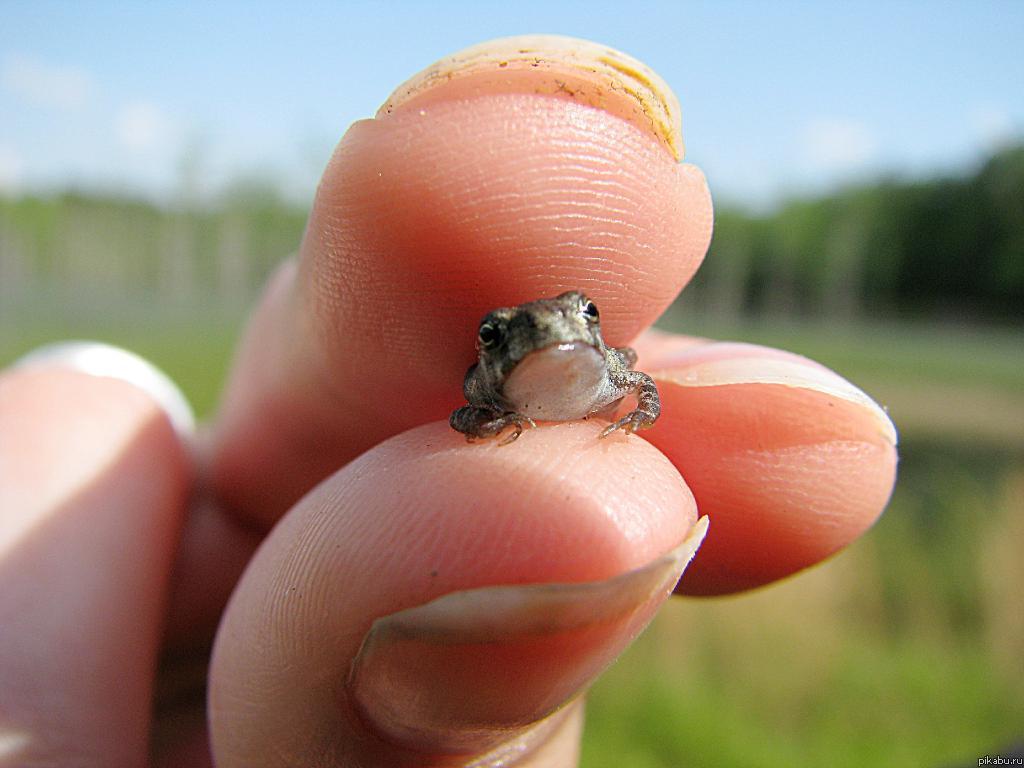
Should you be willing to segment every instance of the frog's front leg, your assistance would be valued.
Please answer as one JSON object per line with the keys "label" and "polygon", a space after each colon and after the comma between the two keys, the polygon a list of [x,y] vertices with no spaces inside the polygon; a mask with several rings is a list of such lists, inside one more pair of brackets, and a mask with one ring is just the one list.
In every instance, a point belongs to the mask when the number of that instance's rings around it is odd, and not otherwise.
{"label": "frog's front leg", "polygon": [[535,428],[535,423],[530,417],[512,412],[504,412],[496,408],[485,406],[466,405],[459,408],[453,412],[450,418],[450,426],[457,431],[466,434],[468,442],[478,438],[489,438],[497,435],[509,426],[514,426],[515,430],[499,444],[506,445],[517,439],[522,432],[525,424]]}
{"label": "frog's front leg", "polygon": [[609,425],[601,432],[600,437],[604,437],[621,428],[629,433],[652,426],[661,413],[660,399],[656,385],[650,376],[638,371],[626,370],[611,374],[610,378],[613,385],[625,392],[634,392],[637,399],[637,408],[615,422]]}
{"label": "frog's front leg", "polygon": [[638,358],[636,351],[630,347],[619,347],[614,349],[614,353],[615,351],[626,368],[631,369],[635,366]]}

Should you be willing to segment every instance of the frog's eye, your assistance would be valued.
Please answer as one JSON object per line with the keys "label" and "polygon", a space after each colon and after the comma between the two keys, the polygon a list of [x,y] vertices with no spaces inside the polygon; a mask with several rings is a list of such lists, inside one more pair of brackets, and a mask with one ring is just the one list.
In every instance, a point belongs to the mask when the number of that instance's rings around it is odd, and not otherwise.
{"label": "frog's eye", "polygon": [[485,349],[490,349],[496,347],[501,343],[503,334],[499,327],[491,323],[487,322],[482,324],[479,329],[478,338],[481,347]]}
{"label": "frog's eye", "polygon": [[599,320],[599,312],[595,302],[588,300],[584,300],[582,307],[582,312],[589,320],[594,321]]}

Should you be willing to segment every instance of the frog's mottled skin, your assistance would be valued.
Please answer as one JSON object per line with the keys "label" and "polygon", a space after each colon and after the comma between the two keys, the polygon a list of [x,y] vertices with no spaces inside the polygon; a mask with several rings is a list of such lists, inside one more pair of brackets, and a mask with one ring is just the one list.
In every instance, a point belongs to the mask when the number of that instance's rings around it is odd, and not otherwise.
{"label": "frog's mottled skin", "polygon": [[522,433],[525,423],[535,427],[534,419],[561,421],[584,418],[592,414],[612,411],[626,394],[636,393],[637,408],[602,431],[601,438],[622,427],[627,433],[653,425],[660,413],[660,401],[656,386],[648,374],[632,370],[637,355],[633,349],[608,347],[603,341],[597,307],[579,291],[569,291],[551,299],[543,299],[492,311],[481,321],[477,344],[480,359],[467,372],[463,388],[468,404],[451,413],[450,425],[469,439],[495,436],[511,425],[515,430],[501,444],[512,442]]}

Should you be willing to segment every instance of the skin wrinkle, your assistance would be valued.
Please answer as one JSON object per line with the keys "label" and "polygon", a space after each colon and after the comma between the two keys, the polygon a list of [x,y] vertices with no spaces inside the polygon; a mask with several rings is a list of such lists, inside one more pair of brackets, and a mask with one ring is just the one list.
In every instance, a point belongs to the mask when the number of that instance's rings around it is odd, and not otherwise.
{"label": "skin wrinkle", "polygon": [[[595,247],[605,247],[610,248],[610,244],[603,246],[596,244],[608,241],[620,241],[623,254],[627,254],[633,249],[650,249],[649,245],[637,243],[637,231],[618,231],[617,221],[613,219],[603,219],[584,214],[562,214],[558,212],[552,212],[544,206],[537,206],[531,211],[515,211],[521,214],[521,221],[525,227],[540,222],[546,230],[556,235],[575,234],[582,240],[596,241]],[[488,227],[481,227],[481,232],[486,232]],[[542,246],[533,246],[535,250]],[[606,228],[599,228],[602,224]]]}
{"label": "skin wrinkle", "polygon": [[[637,276],[645,274],[635,265],[626,265],[617,260],[622,257],[629,251],[610,245],[603,245],[582,243],[575,240],[566,240],[563,245],[584,251],[579,260],[592,260],[599,264],[607,264],[616,268],[607,270],[605,274],[614,275],[616,279],[629,276],[621,274],[625,272]],[[578,259],[566,256],[553,255],[545,263],[559,266],[576,263]],[[593,253],[603,254],[599,256],[588,255]]]}
{"label": "skin wrinkle", "polygon": [[[502,179],[503,183],[493,188],[480,189],[473,211],[509,207],[516,211],[525,211],[537,207],[546,208],[550,206],[583,209],[592,209],[595,215],[610,213],[628,216],[636,211],[636,203],[620,191],[622,184],[606,184],[586,174],[561,174],[549,173],[543,175],[538,189],[530,189],[523,183],[524,179]],[[583,196],[572,184],[585,184],[596,183],[605,187]],[[506,185],[511,182],[516,184],[516,188],[509,190]],[[479,223],[487,223],[484,218]]]}
{"label": "skin wrinkle", "polygon": [[[533,220],[544,222],[552,221],[554,231],[560,231],[560,224],[575,231],[585,232],[588,228],[592,231],[597,227],[604,227],[595,231],[596,237],[611,236],[614,232],[617,237],[630,239],[636,243],[646,231],[636,226],[627,224],[614,216],[598,215],[597,211],[575,210],[586,207],[582,204],[569,202],[563,206],[554,205],[555,210],[547,210],[542,206],[536,206],[537,210],[533,215]],[[646,243],[638,242],[638,247],[649,247]]]}
{"label": "skin wrinkle", "polygon": [[[574,218],[582,222],[606,225],[607,229],[594,232],[591,236],[597,237],[621,229],[624,233],[616,236],[624,237],[627,232],[631,234],[638,247],[650,248],[642,236],[649,235],[648,229],[624,222],[634,213],[625,209],[616,209],[604,200],[591,201],[570,199],[552,199],[536,200],[524,197],[520,192],[497,196],[487,202],[495,207],[501,208],[506,216],[522,225],[537,222],[557,221],[566,218]],[[508,222],[477,217],[475,213],[464,221],[478,236],[508,229]]]}
{"label": "skin wrinkle", "polygon": [[[603,120],[590,120],[578,134],[568,139],[557,139],[549,144],[555,148],[554,152],[547,152],[564,164],[564,155],[561,150],[571,147],[577,157],[584,158],[589,162],[603,163],[608,165],[621,164],[621,160],[617,156],[601,157],[607,150],[600,142],[595,141],[593,124],[603,125],[607,122]],[[621,152],[631,156],[635,154],[650,155],[649,148],[644,145],[648,142],[641,132],[637,130],[638,136],[634,136],[629,140],[623,140],[619,132],[615,132],[617,154]],[[449,163],[443,166],[437,164],[433,177],[428,173],[425,177],[427,181],[451,178],[453,165]],[[486,133],[482,136],[477,132],[473,132],[472,140],[486,144],[489,137]],[[460,145],[470,137],[457,135],[446,143]],[[504,134],[499,137],[501,145],[510,138]],[[590,150],[590,154],[579,152],[582,145]],[[416,141],[410,138],[408,143],[413,146]],[[457,164],[453,167],[461,171],[461,165]],[[538,156],[545,156],[540,152],[534,152]],[[471,165],[471,161],[467,161],[464,165]],[[466,132],[471,132],[467,127]]]}
{"label": "skin wrinkle", "polygon": [[319,641],[298,630],[309,624],[308,617],[328,614],[334,601],[328,590],[304,587],[305,577],[322,561],[329,561],[336,546],[330,536],[331,524],[327,514],[312,518],[309,526],[301,531],[287,555],[279,578],[269,593],[272,599],[271,610],[278,609],[278,615],[275,621],[282,629],[280,647],[291,648],[297,658],[312,651]]}
{"label": "skin wrinkle", "polygon": [[[634,212],[627,208],[617,208],[609,204],[609,200],[616,199],[612,195],[598,197],[594,200],[580,200],[569,194],[550,200],[534,200],[532,196],[526,196],[522,192],[511,191],[500,194],[495,194],[488,200],[507,212],[515,214],[527,214],[533,212],[545,212],[551,218],[572,217],[587,221],[604,222],[640,233],[647,232],[646,228],[624,220]],[[481,220],[474,217],[470,221],[484,230],[498,226],[498,222]],[[542,217],[534,220],[544,220]]]}
{"label": "skin wrinkle", "polygon": [[549,153],[561,163],[590,167],[599,172],[617,177],[628,174],[633,176],[637,175],[630,166],[624,167],[616,160],[624,156],[631,160],[649,156],[641,143],[633,143],[629,138],[616,135],[610,137],[617,143],[621,152],[610,152],[602,141],[595,140],[594,133],[580,133],[566,138],[561,135],[552,135],[546,145],[554,150]]}
{"label": "skin wrinkle", "polygon": [[[555,181],[563,182],[584,181],[589,185],[593,185],[593,189],[586,189],[587,193],[597,196],[608,195],[625,203],[631,208],[643,205],[642,192],[646,183],[648,192],[652,184],[659,186],[663,184],[664,180],[651,179],[621,167],[622,162],[631,162],[632,159],[619,156],[614,160],[620,165],[613,167],[612,160],[596,162],[593,156],[581,154],[570,163],[563,162],[557,167],[553,169],[556,173]],[[643,158],[635,158],[635,162],[643,162]],[[679,173],[679,169],[673,169],[672,175]]]}
{"label": "skin wrinkle", "polygon": [[576,191],[582,194],[591,194],[606,186],[616,186],[622,189],[631,200],[628,182],[647,178],[643,175],[621,168],[622,153],[617,153],[613,156],[603,157],[605,149],[596,144],[582,148],[577,144],[571,153],[558,148],[553,143],[527,157],[521,158],[503,168],[505,172],[502,176],[483,176],[473,180],[490,187],[510,178],[523,183],[519,187],[528,191],[547,189],[549,172],[552,181],[559,182],[574,180],[594,181],[598,189],[581,188]]}
{"label": "skin wrinkle", "polygon": [[[488,227],[486,223],[482,224],[480,222],[488,222],[488,218],[477,219],[475,213],[471,210],[466,210],[464,218],[466,222],[466,226],[473,226],[477,227],[477,237],[490,236],[488,239],[495,243],[500,243],[504,239],[500,231],[501,227]],[[653,249],[651,244],[636,240],[632,240],[626,238],[622,247],[623,249],[635,252]],[[604,239],[605,241],[619,237],[622,233],[609,230],[608,227],[601,227],[601,231],[594,235],[595,239]],[[547,246],[555,249],[576,248],[582,247],[580,243],[573,241],[568,243],[562,242],[557,242],[553,244]],[[620,250],[607,250],[606,252],[614,259],[624,258],[627,254]],[[527,221],[518,223],[520,228],[529,226],[538,222]],[[640,291],[641,295],[647,294],[647,291]],[[604,196],[607,202],[607,189]],[[613,281],[616,277],[612,275],[610,277]],[[448,180],[450,177],[446,175],[445,179]],[[499,230],[497,232],[491,231],[495,229]],[[441,197],[446,196],[442,194]]]}
{"label": "skin wrinkle", "polygon": [[[632,263],[624,263],[624,259],[631,255],[631,249],[604,244],[562,237],[548,241],[540,245],[523,244],[516,233],[499,233],[490,238],[492,245],[499,248],[509,257],[516,256],[525,258],[535,253],[546,262],[576,265],[577,261],[575,250],[582,251],[578,258],[582,260],[588,258],[587,251],[613,254],[613,261],[602,257],[601,262],[606,262],[622,271],[628,270],[639,275],[647,275]],[[472,264],[479,262],[479,256],[475,251],[467,254],[466,259],[460,263]],[[513,266],[521,271],[523,267],[535,268],[534,264],[521,263],[517,261]],[[560,234],[556,228],[549,227],[549,234]],[[555,284],[564,284],[566,272]],[[632,255],[645,249],[632,249]]]}
{"label": "skin wrinkle", "polygon": [[[511,176],[516,183],[516,189],[527,194],[544,193],[549,189],[572,191],[573,196],[598,197],[605,195],[617,198],[634,206],[637,201],[630,188],[642,179],[636,175],[620,171],[613,171],[603,165],[595,166],[586,155],[581,155],[569,162],[564,157],[557,159],[536,155],[529,159],[529,164],[524,163],[519,171]],[[507,176],[485,180],[486,188],[501,188],[499,184],[511,178]],[[574,188],[572,184],[585,181],[588,187]]]}
{"label": "skin wrinkle", "polygon": [[[622,281],[637,277],[641,273],[637,270],[626,271],[614,268],[614,260],[620,253],[617,249],[577,246],[573,240],[565,241],[587,254],[585,258],[589,274],[590,285],[621,285]],[[555,257],[545,250],[535,253],[520,253],[525,274],[533,274],[543,272],[551,276],[554,284],[560,284],[568,288],[583,288],[587,285],[578,282],[571,285],[567,284],[564,269],[567,263],[576,263],[576,259]]]}
{"label": "skin wrinkle", "polygon": [[[518,223],[524,227],[540,223],[551,236],[557,237],[566,232],[573,232],[600,248],[604,240],[617,241],[629,248],[650,250],[649,246],[637,242],[637,231],[616,231],[614,220],[603,221],[586,215],[573,214],[569,216],[561,216],[557,213],[542,212],[543,206],[532,206],[528,209],[508,210],[508,214],[517,216]],[[493,233],[486,239],[493,243],[521,241],[519,233],[509,232],[506,226],[488,225],[479,225],[476,230],[478,235]],[[516,250],[525,251],[552,248],[550,243],[530,245],[522,245]],[[563,224],[566,219],[575,219],[571,226]],[[629,249],[623,254],[628,255]]]}
{"label": "skin wrinkle", "polygon": [[[576,188],[576,195],[589,199],[606,199],[620,202],[626,210],[635,209],[639,201],[630,188],[640,180],[636,175],[620,171],[614,171],[603,166],[595,167],[585,156],[581,156],[570,163],[562,162],[551,166],[551,177],[539,176],[538,180],[543,188],[550,184],[551,188],[572,192],[575,184],[583,183],[587,185],[584,189]],[[531,170],[531,174],[538,174],[540,169]]]}
{"label": "skin wrinkle", "polygon": [[[633,216],[642,206],[642,202],[630,194],[630,186],[638,183],[636,179],[619,177],[606,179],[595,178],[593,174],[574,172],[542,174],[538,179],[542,184],[542,189],[535,191],[529,189],[519,179],[515,180],[516,189],[507,189],[508,180],[503,179],[501,184],[488,188],[477,190],[478,208],[485,209],[496,204],[503,206],[515,201],[520,203],[518,210],[530,206],[561,206],[593,210],[594,215],[618,220]],[[644,227],[630,221],[630,226],[638,231],[649,231],[649,227]],[[580,186],[595,187],[585,193],[580,192]]]}
{"label": "skin wrinkle", "polygon": [[637,242],[637,233],[619,232],[612,228],[598,228],[594,225],[606,223],[586,217],[580,217],[576,225],[570,228],[559,223],[562,218],[556,214],[542,213],[538,210],[529,212],[509,210],[509,214],[518,215],[520,226],[527,227],[537,224],[542,225],[550,239],[542,244],[523,244],[515,246],[522,239],[518,234],[508,232],[505,226],[479,226],[477,235],[486,235],[493,232],[487,239],[492,243],[510,243],[516,251],[527,252],[534,250],[550,250],[553,256],[563,252],[559,246],[564,247],[564,234],[570,232],[577,235],[577,241],[589,248],[602,248],[619,251],[624,260],[633,251],[651,251],[650,246]]}

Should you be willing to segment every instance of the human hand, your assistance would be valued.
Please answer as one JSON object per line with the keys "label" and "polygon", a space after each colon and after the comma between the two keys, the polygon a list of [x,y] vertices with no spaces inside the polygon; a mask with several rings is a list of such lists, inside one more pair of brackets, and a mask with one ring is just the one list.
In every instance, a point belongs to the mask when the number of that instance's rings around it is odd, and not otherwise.
{"label": "human hand", "polygon": [[[597,441],[601,423],[544,424],[509,446],[470,444],[448,428],[480,316],[491,309],[580,287],[599,302],[608,343],[627,344],[660,314],[697,269],[711,234],[711,201],[701,172],[679,162],[678,110],[663,84],[593,45],[545,41],[492,43],[398,92],[378,117],[352,126],[325,172],[300,254],[276,273],[240,347],[219,414],[201,441],[186,451],[155,402],[123,381],[42,365],[9,372],[0,379],[0,665],[0,765],[48,758],[57,764],[129,765],[145,763],[149,728],[158,765],[203,765],[210,736],[217,765],[488,765],[521,753],[524,765],[574,765],[583,710],[577,696],[652,616],[699,539],[698,513],[712,520],[707,539],[678,589],[709,595],[757,586],[819,561],[861,534],[880,513],[894,481],[895,435],[885,414],[854,387],[812,362],[784,352],[646,332],[636,342],[641,368],[657,379],[664,411],[654,429]],[[209,679],[209,713],[201,695]]]}

